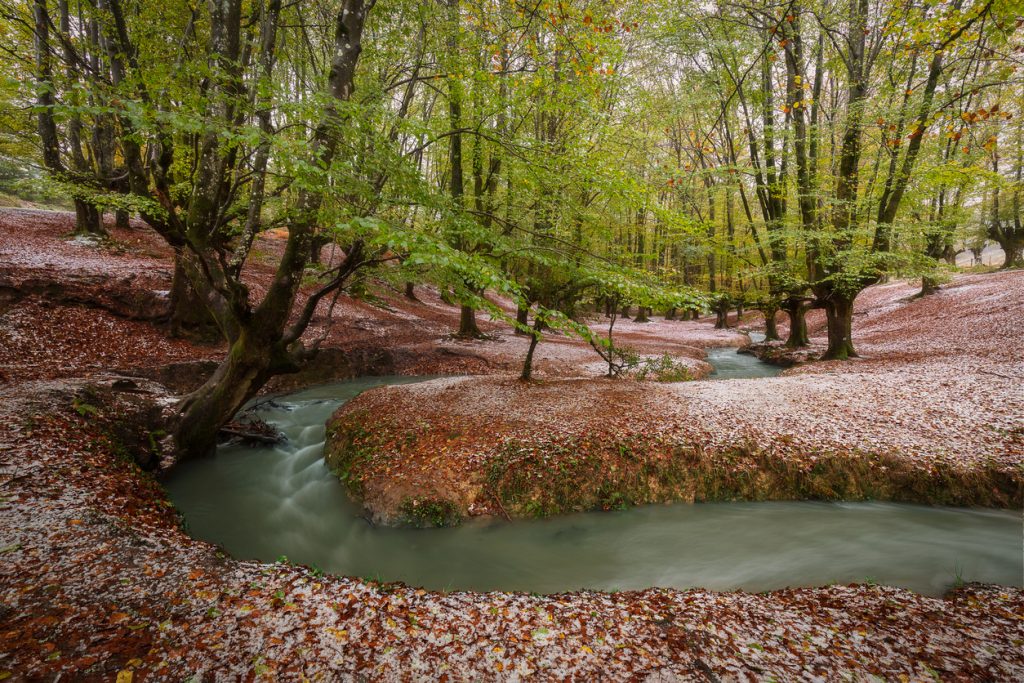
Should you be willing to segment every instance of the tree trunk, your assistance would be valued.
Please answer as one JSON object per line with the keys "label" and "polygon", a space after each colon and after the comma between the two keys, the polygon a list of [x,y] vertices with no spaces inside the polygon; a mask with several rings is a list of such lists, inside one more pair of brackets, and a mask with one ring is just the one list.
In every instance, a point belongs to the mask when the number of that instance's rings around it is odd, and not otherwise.
{"label": "tree trunk", "polygon": [[172,337],[197,339],[205,341],[214,341],[222,336],[214,318],[203,299],[196,290],[193,283],[188,276],[182,259],[176,255],[174,262],[174,270],[170,294],[170,332]]}
{"label": "tree trunk", "polygon": [[76,199],[74,201],[76,217],[75,234],[105,236],[106,234],[102,220],[102,214],[95,206],[84,201]]}
{"label": "tree trunk", "polygon": [[310,241],[310,248],[309,265],[320,265],[322,261],[322,252],[324,247],[328,244],[330,240],[323,236],[319,235],[314,235]]}
{"label": "tree trunk", "polygon": [[676,320],[677,314],[677,309],[674,307],[667,309],[665,316],[665,321],[672,321]]}
{"label": "tree trunk", "polygon": [[1004,253],[1004,261],[1000,269],[1003,270],[1024,267],[1024,236],[1020,239],[1010,239],[1006,238],[997,240]]}
{"label": "tree trunk", "polygon": [[130,228],[130,215],[127,210],[118,209],[115,213],[115,228],[124,230]]}
{"label": "tree trunk", "polygon": [[638,313],[636,317],[633,322],[642,323],[646,323],[650,322],[649,315],[649,307],[640,306],[638,309]]}
{"label": "tree trunk", "polygon": [[765,308],[763,312],[765,319],[765,341],[780,341],[780,336],[777,328],[776,317],[778,309],[774,307],[769,308]]}
{"label": "tree trunk", "polygon": [[716,318],[715,329],[728,329],[728,314],[731,307],[730,306],[728,301],[723,299],[716,304]]}
{"label": "tree trunk", "polygon": [[517,308],[516,321],[517,325],[514,331],[515,335],[525,335],[529,333],[518,326],[527,327],[528,325],[528,321],[529,309],[521,306]]}
{"label": "tree trunk", "polygon": [[794,298],[789,300],[786,305],[786,311],[789,318],[789,334],[785,346],[791,349],[799,348],[808,346],[810,342],[807,330],[806,319],[806,314],[810,307],[803,301]]}
{"label": "tree trunk", "polygon": [[535,321],[531,335],[530,343],[521,373],[520,380],[526,382],[531,380],[532,376],[532,365],[535,350],[540,341],[543,329],[543,321],[538,317]]}
{"label": "tree trunk", "polygon": [[470,306],[462,305],[460,309],[460,322],[459,329],[456,336],[463,339],[482,339],[484,336],[477,325],[475,315],[475,309]]}
{"label": "tree trunk", "polygon": [[624,318],[628,318],[630,315],[630,306],[626,305],[623,305],[620,311],[620,317]]}
{"label": "tree trunk", "polygon": [[405,283],[404,296],[411,301],[418,301],[414,290],[415,286],[413,282],[408,281]]}
{"label": "tree trunk", "polygon": [[220,427],[230,421],[245,402],[252,398],[271,375],[271,344],[243,333],[231,348],[227,357],[207,382],[183,400],[179,409],[180,418],[175,431],[175,440],[183,459],[206,456],[216,448],[218,431]]}
{"label": "tree trunk", "polygon": [[833,292],[831,297],[826,301],[825,308],[827,319],[828,347],[823,357],[826,360],[844,360],[857,356],[852,341],[852,324],[854,297],[841,296]]}

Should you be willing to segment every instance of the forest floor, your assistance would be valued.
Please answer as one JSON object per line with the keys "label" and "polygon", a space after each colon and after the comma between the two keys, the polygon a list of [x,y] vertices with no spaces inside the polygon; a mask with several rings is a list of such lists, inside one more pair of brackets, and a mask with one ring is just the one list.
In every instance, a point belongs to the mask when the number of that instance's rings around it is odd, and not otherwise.
{"label": "forest floor", "polygon": [[[662,590],[541,596],[512,593],[442,593],[330,576],[292,565],[234,561],[213,545],[189,538],[158,480],[134,466],[137,450],[158,449],[159,435],[148,431],[154,414],[173,400],[164,386],[141,379],[128,384],[110,372],[159,377],[169,365],[197,366],[217,359],[224,349],[169,339],[149,313],[169,287],[169,254],[148,232],[138,229],[115,235],[116,249],[65,239],[69,217],[57,214],[0,211],[0,680],[239,680],[714,680],[880,679],[1018,680],[1024,676],[1024,589],[968,584],[937,600],[894,588],[862,584],[758,593]],[[960,279],[931,302],[904,303],[909,287],[893,285],[865,293],[857,340],[868,359],[840,367],[820,364],[788,371],[779,404],[790,409],[779,417],[764,406],[729,429],[769,428],[828,399],[864,411],[897,383],[928,372],[923,381],[900,388],[904,399],[935,400],[934,411],[924,414],[897,407],[870,428],[873,434],[894,423],[905,426],[916,449],[950,418],[949,449],[958,458],[980,445],[999,467],[1020,456],[1019,379],[1024,373],[1014,330],[1020,330],[1022,273]],[[424,289],[423,302],[405,302],[396,292],[385,308],[346,301],[332,330],[331,347],[367,355],[385,343],[388,357],[366,356],[369,369],[414,373],[515,372],[526,342],[500,332],[494,342],[448,340],[457,312]],[[677,419],[703,420],[763,403],[748,380],[646,386],[687,407]],[[653,355],[667,348],[651,338],[663,327],[674,350],[746,343],[741,335],[714,331],[705,322],[623,325],[624,337]],[[546,340],[537,389],[543,400],[568,378],[591,370],[582,343]],[[950,330],[937,345],[905,331],[931,317],[931,327]],[[818,412],[804,421],[823,439],[837,429]],[[1008,451],[981,443],[1001,423]],[[899,317],[916,305],[935,307],[908,322]],[[980,313],[957,309],[973,290]],[[417,350],[435,345],[451,351],[430,353],[417,365]],[[322,378],[360,370],[340,363]],[[542,414],[545,404],[530,400],[524,410]],[[980,393],[961,408],[962,390]],[[729,436],[715,423],[707,438]],[[1006,349],[983,340],[992,333]],[[818,392],[801,403],[801,389]],[[700,362],[701,353],[677,354]],[[452,380],[436,384],[441,396]]]}

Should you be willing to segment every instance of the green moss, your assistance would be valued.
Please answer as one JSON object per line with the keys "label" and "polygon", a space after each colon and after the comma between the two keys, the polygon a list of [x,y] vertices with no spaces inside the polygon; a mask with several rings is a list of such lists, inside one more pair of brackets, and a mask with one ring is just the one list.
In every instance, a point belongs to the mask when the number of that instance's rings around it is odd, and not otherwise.
{"label": "green moss", "polygon": [[363,484],[359,472],[360,467],[370,460],[375,450],[370,434],[362,425],[368,416],[364,413],[351,413],[330,424],[325,449],[325,462],[331,470],[343,483],[352,495],[358,498],[363,495]]}
{"label": "green moss", "polygon": [[461,521],[461,515],[457,504],[446,499],[434,498],[408,497],[402,500],[399,509],[403,522],[420,528],[457,526]]}
{"label": "green moss", "polygon": [[[994,464],[967,470],[939,461],[928,468],[899,459],[870,454],[833,454],[802,462],[773,457],[756,448],[739,448],[713,457],[696,448],[621,443],[587,447],[563,444],[549,448],[510,443],[486,465],[486,487],[513,516],[542,516],[597,509],[622,509],[634,505],[674,501],[857,500],[884,500],[930,504],[1012,507],[1022,504],[1024,480],[1018,473],[1002,471]],[[557,455],[569,451],[571,456]]]}

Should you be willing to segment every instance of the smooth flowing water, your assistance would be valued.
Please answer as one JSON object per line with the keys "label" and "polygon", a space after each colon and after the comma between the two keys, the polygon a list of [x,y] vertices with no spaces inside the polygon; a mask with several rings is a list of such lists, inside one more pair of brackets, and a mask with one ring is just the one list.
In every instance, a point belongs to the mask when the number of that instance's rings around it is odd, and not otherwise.
{"label": "smooth flowing water", "polygon": [[[727,379],[750,378],[772,377],[781,373],[784,368],[760,361],[754,355],[738,353],[737,349],[732,347],[709,348],[707,360],[716,368],[708,379]],[[752,341],[756,343],[764,340],[764,334],[750,331],[749,335]]]}
{"label": "smooth flowing water", "polygon": [[184,464],[166,486],[194,536],[219,544],[235,557],[273,561],[281,557],[335,573],[411,584],[432,589],[514,590],[554,592],[576,589],[633,589],[653,586],[759,590],[869,580],[906,587],[927,594],[940,594],[958,580],[1022,585],[1021,515],[1015,512],[942,508],[880,503],[835,504],[806,502],[702,504],[642,507],[620,512],[578,514],[554,519],[511,523],[471,521],[457,528],[428,530],[373,528],[321,460],[325,421],[338,406],[361,391],[380,384],[414,381],[409,378],[371,378],[315,388],[260,403],[257,414],[286,433],[288,442],[272,447],[224,446],[212,458]]}

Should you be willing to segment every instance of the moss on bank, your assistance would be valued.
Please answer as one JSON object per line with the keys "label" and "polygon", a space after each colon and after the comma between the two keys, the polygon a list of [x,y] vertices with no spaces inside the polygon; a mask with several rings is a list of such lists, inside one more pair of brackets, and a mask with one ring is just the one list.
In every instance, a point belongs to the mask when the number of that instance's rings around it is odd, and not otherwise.
{"label": "moss on bank", "polygon": [[[523,439],[504,436],[497,425],[485,435],[466,436],[466,430],[419,425],[410,429],[363,411],[339,414],[330,426],[325,456],[355,499],[364,504],[378,523],[448,526],[467,516],[485,514],[513,517],[542,517],[581,511],[619,509],[648,503],[775,500],[858,501],[875,500],[927,504],[1008,508],[1024,505],[1024,472],[988,463],[965,467],[939,460],[921,462],[891,454],[859,452],[808,454],[803,457],[781,456],[752,442],[713,454],[697,445],[675,443],[656,434],[637,433],[617,440],[584,437]],[[428,468],[416,468],[426,458],[433,464]]]}
{"label": "moss on bank", "polygon": [[611,448],[587,449],[584,444],[559,446],[555,451],[532,448],[522,443],[506,443],[501,452],[487,464],[486,483],[510,514],[521,516],[543,516],[598,509],[619,509],[634,505],[679,501],[690,502],[796,500],[849,501],[879,500],[942,505],[1001,507],[1019,507],[1022,500],[1022,478],[993,467],[966,469],[940,462],[926,468],[897,458],[874,454],[833,454],[816,457],[811,461],[794,461],[773,456],[752,445],[722,454],[709,454],[694,446],[660,447],[656,444],[613,444]]}

